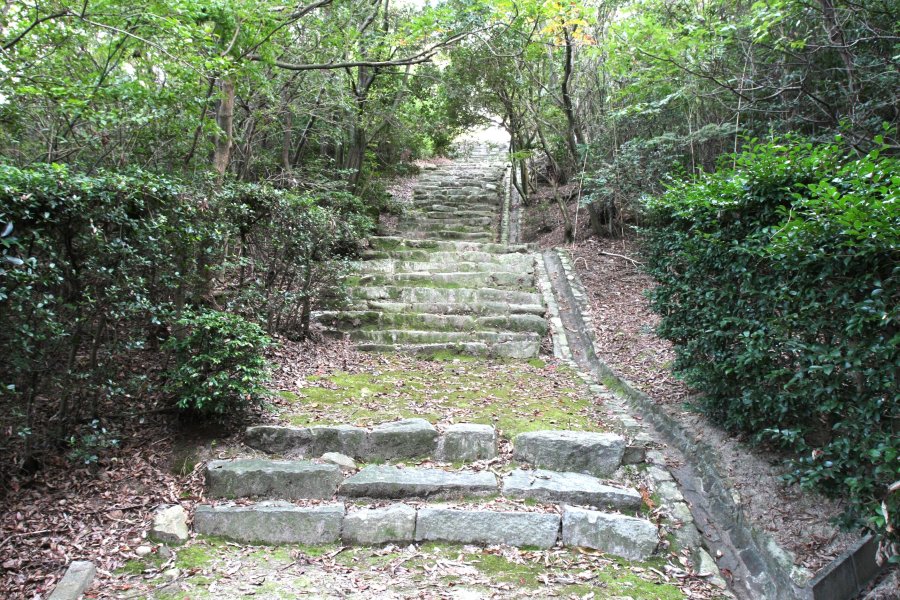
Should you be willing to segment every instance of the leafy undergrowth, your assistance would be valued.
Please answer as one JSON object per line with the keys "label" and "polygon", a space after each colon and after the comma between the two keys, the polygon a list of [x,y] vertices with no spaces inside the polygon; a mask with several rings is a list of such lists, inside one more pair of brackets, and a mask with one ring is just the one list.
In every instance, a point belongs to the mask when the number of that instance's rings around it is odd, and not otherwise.
{"label": "leafy undergrowth", "polygon": [[567,367],[537,359],[526,361],[483,359],[442,353],[425,359],[386,354],[373,356],[364,364],[348,370],[338,366],[288,381],[279,378],[277,397],[272,403],[274,413],[279,420],[296,425],[323,424],[349,424],[366,426],[402,418],[420,417],[435,423],[471,422],[496,425],[504,437],[510,438],[521,432],[545,429],[601,430],[606,428],[603,407],[597,404],[584,383]]}
{"label": "leafy undergrowth", "polygon": [[701,577],[688,577],[685,565],[676,560],[659,559],[639,564],[606,557],[592,551],[565,550],[529,551],[510,548],[428,544],[403,546],[391,545],[375,548],[350,548],[334,545],[314,546],[239,546],[213,538],[196,539],[162,564],[153,556],[132,563],[121,573],[115,597],[145,597],[160,600],[250,597],[272,599],[300,597],[378,599],[407,598],[573,598],[584,599],[626,596],[635,600],[648,599],[715,598],[715,594]]}

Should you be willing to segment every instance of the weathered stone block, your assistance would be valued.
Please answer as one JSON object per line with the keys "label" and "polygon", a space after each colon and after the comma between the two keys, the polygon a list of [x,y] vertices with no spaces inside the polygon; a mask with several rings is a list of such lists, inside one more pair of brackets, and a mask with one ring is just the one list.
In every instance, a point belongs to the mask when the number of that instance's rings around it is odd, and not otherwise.
{"label": "weathered stone block", "polygon": [[410,542],[414,540],[416,520],[416,509],[406,504],[395,504],[387,507],[375,509],[364,509],[349,513],[344,517],[342,538],[346,544],[373,545],[391,542]]}
{"label": "weathered stone block", "polygon": [[174,505],[170,506],[161,506],[155,511],[153,524],[149,535],[151,539],[163,543],[173,545],[181,544],[187,541],[189,534],[187,523],[187,513],[181,505]]}
{"label": "weathered stone block", "polygon": [[356,462],[350,457],[341,453],[331,452],[326,452],[320,457],[324,462],[336,465],[344,471],[354,471],[358,468]]}
{"label": "weathered stone block", "polygon": [[607,485],[594,477],[580,473],[558,472],[543,470],[527,471],[518,469],[511,472],[504,478],[502,492],[504,496],[515,498],[527,498],[539,501],[593,506],[598,508],[611,507],[618,509],[636,509],[641,506],[642,498],[638,491],[630,488],[620,488]]}
{"label": "weathered stone block", "polygon": [[408,459],[434,456],[437,442],[437,430],[427,420],[417,418],[381,424],[375,427],[369,433],[368,440],[369,459],[389,460]]}
{"label": "weathered stone block", "polygon": [[619,514],[615,514],[564,506],[562,516],[562,544],[569,547],[586,547],[617,555],[630,560],[644,560],[652,555],[658,544],[658,531],[656,526],[644,519]]}
{"label": "weathered stone block", "polygon": [[497,436],[495,428],[489,425],[473,424],[454,424],[446,427],[438,445],[437,456],[439,460],[451,462],[469,462],[494,458],[497,453]]}
{"label": "weathered stone block", "polygon": [[586,473],[600,477],[609,476],[621,465],[626,443],[623,437],[613,433],[606,433],[550,430],[521,433],[514,440],[515,458],[537,467],[562,471]]}
{"label": "weathered stone block", "polygon": [[96,567],[91,561],[73,561],[69,566],[64,575],[48,598],[48,600],[78,600],[91,584],[96,573]]}
{"label": "weathered stone block", "polygon": [[328,499],[332,497],[343,478],[339,466],[331,464],[320,464],[307,461],[279,461],[260,459],[241,459],[230,461],[211,461],[207,467],[207,483],[209,496],[215,498],[235,498],[250,497],[288,499]]}
{"label": "weathered stone block", "polygon": [[245,442],[249,447],[268,453],[281,454],[294,457],[317,457],[327,452],[338,452],[356,458],[363,458],[366,452],[367,431],[362,428],[345,425],[301,427],[264,426],[249,427],[245,434]]}
{"label": "weathered stone block", "polygon": [[395,499],[417,497],[423,498],[436,497],[454,497],[487,495],[498,492],[498,488],[495,476],[488,472],[449,472],[438,469],[420,468],[399,468],[389,465],[376,465],[366,467],[344,481],[339,490],[340,494],[345,496]]}
{"label": "weathered stone block", "polygon": [[439,541],[475,544],[502,544],[520,547],[535,547],[545,549],[555,545],[559,535],[560,516],[550,513],[523,513],[479,510],[463,510],[436,508],[421,508],[418,512],[415,537],[416,541]]}
{"label": "weathered stone block", "polygon": [[339,539],[345,511],[343,504],[339,504],[311,507],[299,507],[286,502],[276,501],[246,506],[226,505],[212,506],[204,505],[197,507],[194,517],[194,530],[199,534],[220,536],[240,542],[320,544],[335,542]]}

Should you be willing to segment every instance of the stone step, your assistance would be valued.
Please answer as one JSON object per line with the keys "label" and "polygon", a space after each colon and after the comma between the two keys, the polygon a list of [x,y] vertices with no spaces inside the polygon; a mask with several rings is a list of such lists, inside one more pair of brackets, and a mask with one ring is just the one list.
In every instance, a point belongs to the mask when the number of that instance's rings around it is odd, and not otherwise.
{"label": "stone step", "polygon": [[441,434],[429,423],[423,419],[405,419],[375,426],[371,430],[345,425],[320,425],[308,427],[290,427],[263,425],[249,427],[245,434],[245,444],[254,449],[269,453],[315,458],[330,452],[337,452],[364,462],[390,460],[412,460],[428,458],[452,462],[464,462],[494,458],[496,454],[496,430],[488,425],[460,423],[446,426]]}
{"label": "stone step", "polygon": [[356,342],[396,345],[413,344],[439,344],[443,343],[460,344],[475,342],[482,342],[490,347],[510,343],[523,343],[539,348],[542,336],[532,332],[500,332],[479,330],[470,332],[448,331],[418,330],[385,329],[383,330],[358,330],[350,332],[350,339]]}
{"label": "stone step", "polygon": [[447,303],[431,302],[394,302],[372,300],[356,305],[355,309],[395,313],[402,312],[442,315],[508,315],[525,314],[543,317],[546,311],[541,304],[512,304],[504,302],[487,301],[474,303],[466,302]]}
{"label": "stone step", "polygon": [[443,261],[439,260],[417,261],[409,261],[394,259],[378,259],[354,263],[353,267],[368,274],[385,273],[406,273],[417,272],[430,273],[434,272],[501,273],[534,273],[534,261],[530,255],[510,255],[518,259],[499,262]]}
{"label": "stone step", "polygon": [[518,290],[528,290],[535,289],[533,269],[531,272],[498,271],[494,272],[420,272],[376,273],[366,274],[359,277],[359,286],[416,286],[431,287],[436,285],[454,288],[484,288]]}
{"label": "stone step", "polygon": [[307,427],[287,427],[264,425],[250,427],[246,430],[245,442],[249,447],[265,452],[312,458],[318,457],[328,452],[337,452],[362,461],[383,460],[410,460],[435,456],[438,442],[438,431],[425,419],[414,418],[379,424],[370,430],[346,425],[322,425]]}
{"label": "stone step", "polygon": [[351,290],[351,297],[361,300],[389,301],[407,303],[468,303],[499,302],[522,305],[542,305],[542,299],[540,295],[534,292],[506,289],[484,288],[448,288],[426,287],[374,286],[364,286]]}
{"label": "stone step", "polygon": [[425,506],[418,508],[400,503],[377,508],[348,509],[341,502],[303,508],[281,501],[249,504],[198,505],[194,513],[193,525],[195,533],[246,543],[319,545],[338,542],[354,545],[367,545],[432,541],[466,544],[500,545],[549,549],[561,542],[564,547],[595,549],[631,560],[646,560],[652,556],[659,543],[657,526],[645,519],[566,506],[562,506],[562,516],[554,512],[499,511],[447,506]]}
{"label": "stone step", "polygon": [[400,344],[363,342],[355,344],[358,350],[373,352],[398,352],[418,356],[430,356],[440,352],[497,358],[528,359],[538,357],[540,350],[540,344],[532,341],[511,341],[499,343],[492,343],[467,341],[458,343],[406,343]]}
{"label": "stone step", "polygon": [[624,515],[606,513],[568,506],[564,506],[562,512],[562,542],[563,546],[589,548],[616,555],[632,560],[646,560],[654,553],[659,543],[658,528],[648,520]]}
{"label": "stone step", "polygon": [[496,477],[488,471],[470,472],[453,472],[430,468],[400,468],[390,465],[372,465],[364,468],[344,481],[337,492],[342,496],[357,498],[388,499],[423,498],[455,498],[473,496],[485,496],[499,493]]}
{"label": "stone step", "polygon": [[419,508],[416,525],[415,541],[433,541],[490,545],[502,544],[512,546],[546,549],[555,546],[559,536],[561,517],[554,513],[475,510],[462,510],[447,508],[426,508]]}
{"label": "stone step", "polygon": [[278,461],[263,459],[212,460],[207,466],[206,479],[209,496],[215,498],[257,498],[290,500],[303,499],[331,499],[343,479],[339,466],[331,464],[320,464],[307,461]]}
{"label": "stone step", "polygon": [[401,216],[401,221],[406,218],[415,219],[424,217],[434,221],[451,220],[457,220],[469,222],[468,219],[489,219],[493,220],[499,216],[498,207],[487,210],[458,210],[451,213],[440,211],[432,211],[412,210]]}
{"label": "stone step", "polygon": [[335,330],[344,332],[358,329],[373,328],[435,330],[472,331],[476,330],[493,331],[533,332],[543,336],[547,333],[548,327],[546,320],[539,316],[530,314],[496,314],[488,316],[477,316],[462,314],[436,314],[407,312],[361,311],[352,310],[348,311],[321,311],[313,314],[315,321]]}
{"label": "stone step", "polygon": [[625,510],[638,510],[643,502],[641,494],[633,488],[613,487],[592,476],[579,473],[539,470],[529,471],[517,469],[504,476],[502,487],[502,493],[504,497],[529,499],[547,503],[559,503]]}
{"label": "stone step", "polygon": [[454,215],[459,211],[484,211],[499,212],[499,205],[493,202],[471,201],[449,203],[449,199],[436,199],[432,198],[414,203],[414,207],[419,210],[431,213],[444,213]]}
{"label": "stone step", "polygon": [[514,450],[514,459],[538,467],[558,471],[584,473],[600,477],[610,476],[621,466],[626,446],[626,440],[618,434],[610,433],[557,430],[546,430],[521,433],[513,440]]}
{"label": "stone step", "polygon": [[390,259],[405,262],[446,263],[451,264],[455,262],[507,266],[505,265],[534,264],[534,255],[522,253],[506,254],[497,254],[473,251],[460,252],[435,251],[411,249],[403,249],[390,251],[367,250],[362,253],[365,262]]}
{"label": "stone step", "polygon": [[312,545],[332,543],[340,539],[345,512],[344,504],[334,504],[311,507],[301,507],[285,502],[266,502],[257,504],[240,506],[232,504],[214,506],[200,505],[195,509],[193,525],[196,532],[201,534],[220,537],[240,542],[274,544],[299,544]]}
{"label": "stone step", "polygon": [[428,233],[432,232],[449,231],[461,233],[475,233],[490,232],[495,221],[493,218],[485,218],[465,220],[457,219],[436,219],[433,221],[427,218],[420,218],[418,219],[400,219],[398,228],[411,230],[422,231]]}
{"label": "stone step", "polygon": [[482,217],[475,219],[463,219],[444,217],[432,217],[427,216],[400,218],[395,228],[404,231],[413,231],[427,234],[433,231],[450,230],[464,232],[492,232],[500,221],[493,217]]}
{"label": "stone step", "polygon": [[422,249],[455,252],[462,252],[471,251],[501,254],[529,252],[532,248],[526,244],[515,244],[507,245],[496,243],[489,243],[458,241],[412,239],[393,236],[373,236],[368,239],[371,247],[376,250]]}
{"label": "stone step", "polygon": [[489,243],[495,241],[496,237],[493,233],[485,232],[463,232],[443,229],[441,230],[429,232],[429,237],[440,240],[461,241],[473,241]]}

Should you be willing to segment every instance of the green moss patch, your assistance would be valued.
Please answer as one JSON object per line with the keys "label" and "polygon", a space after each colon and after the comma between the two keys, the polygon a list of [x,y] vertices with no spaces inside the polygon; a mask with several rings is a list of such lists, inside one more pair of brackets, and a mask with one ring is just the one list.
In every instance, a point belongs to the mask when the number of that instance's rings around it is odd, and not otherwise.
{"label": "green moss patch", "polygon": [[488,424],[495,423],[507,438],[522,432],[544,429],[605,430],[601,408],[595,404],[593,395],[569,368],[542,361],[491,360],[440,352],[429,359],[417,359],[388,354],[375,366],[352,372],[339,371],[307,377],[296,390],[278,392],[284,401],[279,409],[281,418],[295,426],[315,424],[352,424],[366,426],[402,418],[422,417],[432,422],[470,422]]}

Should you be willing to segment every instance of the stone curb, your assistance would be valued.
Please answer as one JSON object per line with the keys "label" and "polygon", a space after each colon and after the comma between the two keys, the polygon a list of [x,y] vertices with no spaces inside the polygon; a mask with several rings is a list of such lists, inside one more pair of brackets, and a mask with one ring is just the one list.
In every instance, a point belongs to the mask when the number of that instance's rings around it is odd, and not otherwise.
{"label": "stone curb", "polygon": [[78,600],[91,584],[96,573],[96,567],[91,561],[73,561],[67,569],[63,577],[57,584],[52,593],[48,596],[48,600]]}
{"label": "stone curb", "polygon": [[746,564],[763,566],[764,570],[757,573],[756,585],[761,585],[759,592],[764,593],[766,598],[787,598],[801,600],[851,600],[882,570],[875,562],[875,550],[877,543],[869,536],[862,539],[851,549],[835,559],[815,575],[804,569],[794,566],[794,558],[789,552],[778,546],[768,534],[750,525],[721,467],[714,449],[690,436],[677,421],[666,413],[632,383],[616,373],[598,357],[595,332],[590,314],[588,298],[566,249],[555,251],[565,271],[575,302],[585,324],[585,334],[590,338],[592,346],[590,359],[603,379],[615,383],[615,393],[624,396],[630,406],[638,411],[690,460],[698,475],[705,496],[710,499],[707,509],[717,522],[724,525],[733,540],[743,546],[740,559]]}
{"label": "stone curb", "polygon": [[[675,513],[678,504],[688,507],[665,467],[665,461],[661,454],[653,461],[647,447],[652,440],[642,424],[632,417],[625,401],[610,391],[605,385],[597,383],[598,375],[584,372],[572,355],[565,329],[561,327],[560,343],[565,344],[565,350],[569,358],[565,361],[573,367],[591,391],[604,399],[620,429],[627,433],[635,441],[626,448],[626,465],[638,462],[654,462],[658,465],[655,469],[651,466],[649,473],[656,489],[670,484],[675,488],[669,498],[663,498],[663,503],[670,514]],[[576,324],[575,330],[588,337],[587,360],[595,365],[599,362],[596,356],[595,341],[592,321],[589,316],[587,296],[564,251],[547,250],[543,255],[545,261],[557,261],[560,274],[565,280],[561,283],[562,288],[554,291],[563,294],[568,290],[570,298],[566,300],[572,306]],[[699,535],[692,515],[689,510],[686,516],[682,514],[681,527],[674,532],[678,543],[691,549],[694,565],[712,565],[710,582],[725,591],[727,584],[720,574],[718,568],[701,546],[691,546],[691,542],[699,541]],[[704,563],[705,558],[711,559]]]}

